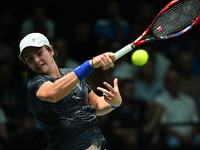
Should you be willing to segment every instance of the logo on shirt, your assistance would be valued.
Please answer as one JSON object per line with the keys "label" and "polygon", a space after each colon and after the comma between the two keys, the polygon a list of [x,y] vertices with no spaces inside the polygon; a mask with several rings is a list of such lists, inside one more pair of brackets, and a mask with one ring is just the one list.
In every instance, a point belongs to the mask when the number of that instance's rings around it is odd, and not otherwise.
{"label": "logo on shirt", "polygon": [[78,90],[83,90],[81,86],[80,86],[78,82],[77,87],[80,89]]}

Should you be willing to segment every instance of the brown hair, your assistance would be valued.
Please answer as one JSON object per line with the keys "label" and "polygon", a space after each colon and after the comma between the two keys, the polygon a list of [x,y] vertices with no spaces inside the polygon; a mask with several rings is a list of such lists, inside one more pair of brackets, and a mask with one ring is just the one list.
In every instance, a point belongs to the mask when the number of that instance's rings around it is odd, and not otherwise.
{"label": "brown hair", "polygon": [[[52,49],[54,50],[54,58],[55,60],[58,56],[58,51],[56,49]],[[49,52],[51,50],[50,46],[45,45],[46,48]]]}
{"label": "brown hair", "polygon": [[[22,63],[26,64],[26,62],[23,56],[23,53],[22,53],[20,58],[19,59]],[[58,51],[56,49],[52,49],[54,50],[54,58],[55,60],[58,56]],[[50,51],[51,51],[51,50],[50,46],[46,45],[44,45],[47,50]]]}

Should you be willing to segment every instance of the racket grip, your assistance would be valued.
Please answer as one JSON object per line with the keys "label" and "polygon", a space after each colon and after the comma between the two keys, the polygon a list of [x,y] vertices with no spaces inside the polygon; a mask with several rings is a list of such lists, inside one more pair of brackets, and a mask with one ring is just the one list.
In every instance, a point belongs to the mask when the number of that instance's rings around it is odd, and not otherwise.
{"label": "racket grip", "polygon": [[119,59],[120,58],[135,48],[135,44],[134,46],[131,42],[131,44],[129,44],[124,47],[116,52],[115,53],[115,60]]}

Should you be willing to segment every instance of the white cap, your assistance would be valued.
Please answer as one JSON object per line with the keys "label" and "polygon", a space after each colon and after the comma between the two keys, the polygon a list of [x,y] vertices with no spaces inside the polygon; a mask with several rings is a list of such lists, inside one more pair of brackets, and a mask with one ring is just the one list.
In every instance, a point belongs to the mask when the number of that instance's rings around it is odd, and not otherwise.
{"label": "white cap", "polygon": [[20,58],[23,51],[26,47],[31,47],[29,46],[36,47],[41,47],[45,45],[50,46],[49,39],[48,41],[47,37],[40,33],[31,33],[27,35],[21,40],[19,47],[20,47],[19,59]]}

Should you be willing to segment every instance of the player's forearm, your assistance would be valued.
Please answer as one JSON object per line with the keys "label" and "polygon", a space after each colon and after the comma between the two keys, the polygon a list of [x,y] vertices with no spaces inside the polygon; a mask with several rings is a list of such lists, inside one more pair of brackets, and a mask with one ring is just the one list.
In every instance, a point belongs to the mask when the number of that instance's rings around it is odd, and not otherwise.
{"label": "player's forearm", "polygon": [[36,95],[41,100],[52,102],[56,102],[68,95],[72,89],[76,86],[79,81],[78,77],[76,76],[74,72],[72,72],[68,74],[57,80],[53,83],[50,82],[46,83],[45,83],[41,86]]}
{"label": "player's forearm", "polygon": [[113,108],[112,108],[110,104],[109,104],[105,101],[103,96],[98,98],[98,102],[95,108],[96,108],[96,112],[98,116],[101,116],[107,114],[113,110],[115,109]]}
{"label": "player's forearm", "polygon": [[76,76],[74,72],[72,72],[55,81],[53,85],[52,86],[52,92],[54,92],[56,96],[56,99],[59,100],[63,98],[68,95],[71,91],[77,84],[79,81],[78,77]]}

